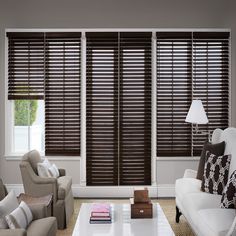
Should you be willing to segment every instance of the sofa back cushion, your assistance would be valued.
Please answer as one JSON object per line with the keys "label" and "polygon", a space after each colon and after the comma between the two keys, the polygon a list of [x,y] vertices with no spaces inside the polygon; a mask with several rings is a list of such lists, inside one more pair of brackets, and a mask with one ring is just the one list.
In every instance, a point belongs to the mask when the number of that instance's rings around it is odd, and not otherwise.
{"label": "sofa back cushion", "polygon": [[235,169],[236,171],[236,128],[228,128],[224,130],[221,135],[221,140],[226,142],[225,151],[224,155],[230,154],[231,156],[231,162],[229,172],[229,178]]}
{"label": "sofa back cushion", "polygon": [[38,151],[37,150],[33,150],[29,152],[24,155],[22,159],[24,161],[28,161],[30,164],[35,173],[38,174],[37,168],[37,164],[43,161],[42,160],[42,159]]}
{"label": "sofa back cushion", "polygon": [[222,156],[224,154],[225,146],[225,142],[218,143],[212,144],[207,141],[204,144],[201,154],[201,155],[198,167],[197,176],[196,178],[200,180],[202,180],[204,172],[204,170],[206,159],[206,152],[209,151],[211,153],[215,154],[217,156]]}

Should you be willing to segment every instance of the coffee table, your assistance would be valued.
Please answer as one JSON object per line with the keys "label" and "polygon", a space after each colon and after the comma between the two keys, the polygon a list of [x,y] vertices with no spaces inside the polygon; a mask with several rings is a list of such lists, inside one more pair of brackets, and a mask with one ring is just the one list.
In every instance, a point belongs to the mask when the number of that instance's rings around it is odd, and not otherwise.
{"label": "coffee table", "polygon": [[92,203],[82,203],[80,210],[73,232],[72,236],[173,236],[175,235],[162,209],[158,203],[153,203],[153,219],[131,219],[130,214],[130,204],[111,204],[112,212],[112,224],[90,224],[89,221],[91,211]]}

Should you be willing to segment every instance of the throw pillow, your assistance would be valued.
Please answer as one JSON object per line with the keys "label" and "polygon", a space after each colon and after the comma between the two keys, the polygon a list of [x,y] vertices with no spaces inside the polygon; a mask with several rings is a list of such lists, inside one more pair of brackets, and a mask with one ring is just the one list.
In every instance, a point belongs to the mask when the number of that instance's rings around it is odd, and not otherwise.
{"label": "throw pillow", "polygon": [[50,166],[48,170],[52,178],[53,177],[58,178],[60,174],[59,175],[59,171],[56,165],[54,164],[52,164],[51,168]]}
{"label": "throw pillow", "polygon": [[38,173],[39,176],[44,178],[51,177],[50,172],[49,174],[49,169],[47,163],[41,162],[43,163],[38,163],[37,167]]}
{"label": "throw pillow", "polygon": [[49,169],[52,165],[48,159],[46,157],[43,162],[47,167]]}
{"label": "throw pillow", "polygon": [[228,180],[227,184],[224,189],[223,192],[221,200],[221,204],[220,207],[223,208],[236,208],[235,202],[236,196],[236,169],[231,175],[229,180]]}
{"label": "throw pillow", "polygon": [[222,156],[224,153],[225,147],[225,143],[224,141],[220,143],[214,144],[212,144],[207,141],[204,144],[201,154],[201,155],[198,167],[197,176],[196,178],[200,180],[202,180],[204,172],[204,168],[206,159],[206,152],[209,151],[211,153],[215,154],[217,156]]}
{"label": "throw pillow", "polygon": [[6,220],[10,229],[15,229],[19,228],[26,229],[27,227],[31,222],[33,218],[32,213],[30,209],[27,204],[23,201],[21,201],[20,205],[14,210],[9,214],[6,216]]}
{"label": "throw pillow", "polygon": [[15,194],[14,191],[12,191],[1,201],[0,202],[0,229],[7,229],[8,227],[8,225],[6,221],[5,216],[7,215],[19,206],[19,204]]}
{"label": "throw pillow", "polygon": [[217,156],[207,151],[206,154],[206,161],[204,169],[204,173],[201,187],[202,191],[214,194],[222,194],[224,188],[227,183],[230,164],[231,159],[231,155]]}

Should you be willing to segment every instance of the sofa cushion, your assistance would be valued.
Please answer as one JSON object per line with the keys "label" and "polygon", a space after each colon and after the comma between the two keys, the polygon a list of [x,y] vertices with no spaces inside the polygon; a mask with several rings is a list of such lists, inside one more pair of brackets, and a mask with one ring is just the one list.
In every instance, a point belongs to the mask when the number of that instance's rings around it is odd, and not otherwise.
{"label": "sofa cushion", "polygon": [[27,229],[27,236],[55,236],[56,234],[57,229],[57,225],[56,218],[54,217],[49,217],[45,218],[33,221],[29,226]]}
{"label": "sofa cushion", "polygon": [[191,178],[181,178],[176,180],[175,189],[176,196],[178,199],[178,200],[182,201],[183,198],[186,194],[191,193],[200,193],[201,191],[201,181],[197,179]]}
{"label": "sofa cushion", "polygon": [[202,209],[219,208],[221,200],[221,195],[209,194],[210,193],[200,192],[198,193],[191,193],[187,194],[183,197],[182,204],[184,208],[188,213],[188,217],[190,217],[192,222],[195,222],[196,225],[198,218],[198,211]]}
{"label": "sofa cushion", "polygon": [[32,168],[36,174],[38,174],[37,169],[37,164],[41,162],[42,162],[42,161],[41,157],[38,151],[34,150],[31,151],[27,153],[23,156],[22,160],[28,161],[31,165]]}
{"label": "sofa cushion", "polygon": [[72,177],[68,176],[62,176],[57,179],[58,187],[58,199],[60,200],[64,200],[67,195],[71,189],[72,183]]}
{"label": "sofa cushion", "polygon": [[33,218],[32,213],[30,209],[27,204],[23,201],[21,201],[20,205],[15,209],[8,215],[6,216],[6,220],[10,229],[14,229],[21,228],[26,229],[31,222]]}
{"label": "sofa cushion", "polygon": [[12,212],[15,209],[19,206],[19,204],[15,194],[14,191],[12,191],[1,201],[0,202],[0,229],[7,229],[8,227],[8,225],[5,219],[5,216]]}
{"label": "sofa cushion", "polygon": [[199,233],[200,231],[199,235],[204,235],[225,236],[230,228],[233,222],[236,215],[235,210],[231,209],[223,209],[218,208],[214,209],[205,209],[199,210],[198,215],[198,221],[196,222],[198,227]]}
{"label": "sofa cushion", "polygon": [[225,147],[225,143],[224,141],[220,143],[214,144],[212,144],[207,141],[204,144],[201,154],[201,156],[199,162],[197,174],[197,179],[202,180],[204,172],[204,168],[206,160],[206,152],[209,151],[211,153],[215,154],[216,156],[220,156],[224,154]]}
{"label": "sofa cushion", "polygon": [[225,188],[224,188],[221,200],[221,204],[220,207],[223,208],[236,208],[235,204],[236,194],[236,170],[235,170],[230,177],[230,178]]}
{"label": "sofa cushion", "polygon": [[206,161],[205,165],[203,178],[201,187],[202,191],[204,191],[208,193],[217,194],[222,194],[225,186],[226,185],[228,180],[228,176],[231,158],[231,155],[217,156],[207,151],[206,154]]}

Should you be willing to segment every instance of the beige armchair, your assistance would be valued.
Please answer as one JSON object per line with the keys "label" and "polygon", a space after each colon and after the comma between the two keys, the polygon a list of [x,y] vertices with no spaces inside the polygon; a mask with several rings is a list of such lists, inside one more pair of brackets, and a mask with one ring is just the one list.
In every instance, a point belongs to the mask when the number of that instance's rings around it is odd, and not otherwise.
{"label": "beige armchair", "polygon": [[38,197],[44,196],[49,194],[53,194],[53,216],[55,216],[57,220],[58,228],[62,229],[66,228],[74,210],[74,201],[71,188],[72,184],[72,178],[69,176],[65,176],[65,169],[59,169],[60,176],[57,178],[43,178],[38,176],[37,169],[37,164],[42,161],[40,154],[36,150],[32,150],[24,155],[20,164],[20,168],[24,187],[25,193],[33,196]]}
{"label": "beige armchair", "polygon": [[[46,207],[43,205],[29,205],[30,208],[33,216],[33,220],[25,231],[25,229],[0,229],[0,235],[3,236],[52,236],[56,236],[57,228],[57,222],[55,217],[46,217]],[[5,185],[3,185],[1,178],[0,181],[0,200],[1,200],[7,195],[7,191],[5,187]]]}

